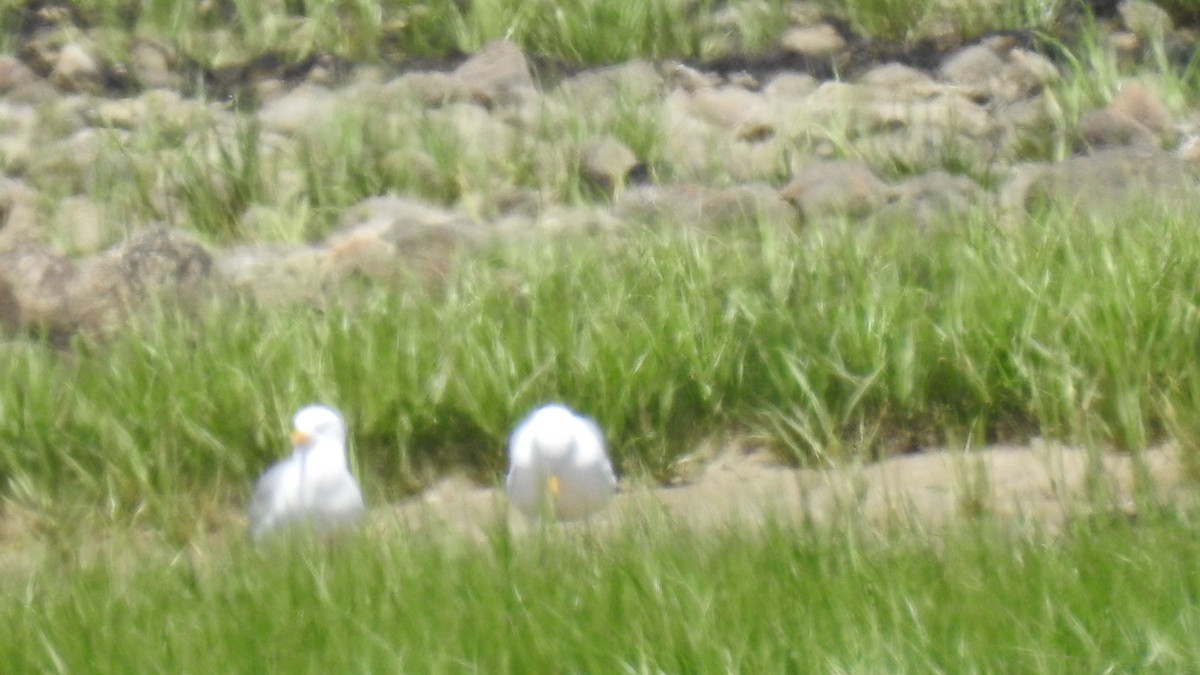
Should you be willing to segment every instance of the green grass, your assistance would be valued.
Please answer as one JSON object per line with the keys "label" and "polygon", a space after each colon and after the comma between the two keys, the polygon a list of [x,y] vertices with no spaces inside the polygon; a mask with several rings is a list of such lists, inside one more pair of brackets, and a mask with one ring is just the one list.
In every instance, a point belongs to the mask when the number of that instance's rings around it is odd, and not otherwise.
{"label": "green grass", "polygon": [[1054,208],[1000,231],[987,212],[917,237],[905,229],[838,221],[800,229],[749,220],[729,223],[721,236],[678,230],[568,236],[513,243],[461,262],[442,283],[351,284],[320,306],[255,307],[223,301],[192,315],[154,312],[111,340],[78,339],[67,355],[35,340],[14,342],[0,368],[0,464],[5,496],[71,526],[99,503],[101,521],[151,523],[188,536],[229,501],[240,502],[251,479],[285,447],[285,423],[297,406],[320,399],[345,410],[373,502],[404,495],[447,467],[463,467],[488,483],[503,470],[505,438],[519,416],[546,399],[563,399],[602,422],[622,472],[667,476],[698,441],[728,432],[751,434],[799,461],[829,461],[881,455],[938,442],[969,445],[1039,435],[1072,442],[1137,450],[1163,438],[1200,439],[1200,377],[1195,356],[1200,324],[1194,289],[1200,286],[1200,235],[1193,226],[1195,211],[1143,205],[1122,216],[1088,219]]}
{"label": "green grass", "polygon": [[[582,64],[611,63],[637,57],[662,58],[706,58],[760,53],[778,38],[788,21],[789,3],[781,1],[586,0],[564,4],[550,0],[475,0],[471,2],[288,0],[187,3],[159,0],[134,6],[115,0],[83,0],[71,3],[74,12],[62,13],[114,62],[127,60],[134,35],[159,41],[178,51],[188,62],[211,69],[236,66],[266,55],[294,63],[316,53],[328,53],[352,60],[398,61],[475,51],[488,41],[508,37],[526,50],[560,62]],[[830,16],[845,20],[863,37],[888,40],[922,40],[954,30],[970,37],[1001,30],[1046,28],[1080,8],[1062,0],[1025,0],[987,3],[946,0],[851,0],[819,3]],[[0,27],[5,38],[1,43],[11,51],[25,29],[46,24],[56,13],[29,11],[23,2],[0,2]],[[66,37],[77,37],[80,31],[68,29]]]}
{"label": "green grass", "polygon": [[[76,338],[65,350],[32,336],[0,342],[0,502],[15,542],[0,582],[0,659],[13,672],[712,672],[1184,672],[1197,662],[1197,526],[1189,511],[1142,509],[1137,522],[1081,517],[1056,536],[977,518],[933,535],[915,527],[877,531],[849,517],[835,528],[771,526],[759,534],[728,527],[693,533],[647,515],[606,534],[575,530],[518,537],[495,525],[484,543],[379,528],[336,547],[252,548],[235,537],[252,479],[286,449],[286,423],[297,406],[319,399],[344,409],[351,425],[353,461],[372,505],[383,507],[450,469],[465,469],[484,484],[498,482],[510,426],[535,404],[561,398],[602,422],[622,476],[669,477],[704,439],[746,435],[801,463],[838,463],[939,443],[969,447],[1033,435],[1134,452],[1170,438],[1195,470],[1200,437],[1199,205],[1130,204],[1127,211],[1091,217],[1054,203],[1025,219],[982,211],[929,232],[836,220],[797,228],[747,217],[705,234],[666,226],[512,241],[457,263],[444,281],[345,282],[315,306],[258,306],[222,297],[192,313],[162,308],[108,339]],[[198,105],[132,129],[104,128],[94,163],[51,144],[86,122],[67,104],[39,107],[33,138],[54,151],[13,165],[49,201],[89,194],[119,226],[161,219],[216,243],[319,240],[361,199],[393,191],[493,218],[492,196],[531,188],[572,204],[605,199],[585,189],[570,156],[574,142],[605,133],[621,138],[661,180],[684,173],[666,159],[658,101],[618,100],[611,110],[562,110],[551,96],[540,120],[479,141],[464,106],[426,110],[402,98],[342,102],[332,119],[285,140],[240,113]],[[761,52],[785,27],[786,2],[759,3],[731,21],[718,2],[332,2],[126,3],[74,2],[82,29],[59,37],[95,41],[104,57],[120,64],[134,34],[163,41],[203,68],[222,68],[268,54],[290,64],[320,51],[367,62],[454,55],[507,35],[533,56],[571,64]],[[1111,98],[1124,78],[1151,72],[1181,119],[1200,87],[1195,62],[1179,68],[1154,44],[1145,60],[1120,58],[1104,46],[1098,26],[1064,47],[1065,77],[1046,91],[1058,117],[1031,145],[1037,157],[1065,157],[1077,117]],[[929,3],[856,0],[833,9],[872,38],[918,40],[947,19],[968,32],[1020,27],[1053,32],[1061,3],[1026,0],[985,16],[931,11]],[[850,118],[811,134],[856,157]],[[0,25],[11,52],[25,15],[14,2],[0,4]],[[977,166],[948,146],[942,165]]]}
{"label": "green grass", "polygon": [[607,534],[577,530],[515,536],[494,525],[485,543],[397,530],[340,542],[341,546],[249,547],[243,543],[210,545],[197,556],[131,558],[124,550],[86,560],[52,559],[23,579],[0,584],[0,659],[19,672],[796,672],[1015,672],[1024,673],[1187,672],[1200,656],[1197,637],[1200,531],[1192,518],[1146,512],[1136,525],[1103,517],[1075,519],[1061,535],[1017,531],[988,520],[961,523],[939,533],[876,530],[850,518],[833,527],[768,525],[761,533],[732,526],[701,533],[652,519],[636,521]]}
{"label": "green grass", "polygon": [[[175,48],[192,63],[215,69],[238,65],[267,54],[295,62],[315,53],[329,53],[353,60],[403,60],[415,57],[438,57],[474,51],[488,41],[508,37],[527,49],[564,62],[581,63],[613,62],[634,57],[700,56],[737,50],[756,51],[777,34],[786,3],[774,0],[764,3],[735,0],[730,6],[751,8],[730,25],[716,24],[708,18],[724,3],[658,0],[648,2],[587,0],[566,4],[549,1],[480,0],[464,3],[416,1],[409,2],[290,0],[187,3],[159,0],[134,6],[112,0],[75,1],[72,18],[115,60],[124,60],[130,47],[132,34],[157,39]],[[39,24],[20,2],[0,2],[0,24],[10,49],[24,27]]]}

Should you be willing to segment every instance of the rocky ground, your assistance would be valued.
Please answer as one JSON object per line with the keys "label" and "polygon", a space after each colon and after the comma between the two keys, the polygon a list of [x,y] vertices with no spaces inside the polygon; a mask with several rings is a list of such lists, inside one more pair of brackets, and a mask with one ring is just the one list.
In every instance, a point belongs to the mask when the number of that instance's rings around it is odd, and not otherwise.
{"label": "rocky ground", "polygon": [[[255,63],[207,76],[213,91],[240,90],[237,107],[227,97],[198,95],[179,56],[158,44],[139,44],[128,63],[106,62],[83,33],[49,19],[24,38],[20,51],[0,57],[0,328],[9,339],[44,331],[56,337],[113,331],[150,300],[238,293],[262,302],[310,301],[349,276],[391,281],[398,273],[441,274],[456,255],[499,239],[585,229],[615,230],[641,224],[719,229],[725,221],[748,213],[797,225],[850,215],[866,224],[927,229],[948,226],[983,207],[1016,219],[1047,197],[1102,211],[1147,196],[1159,204],[1194,198],[1200,166],[1200,109],[1169,105],[1161,76],[1125,78],[1105,105],[1068,118],[1054,89],[1071,67],[1061,52],[1034,36],[1012,31],[965,42],[952,37],[911,47],[866,44],[840,23],[797,3],[791,25],[768,57],[710,63],[636,61],[582,71],[543,63],[507,41],[494,42],[462,60],[397,70],[315,57],[290,69]],[[270,214],[263,204],[249,204],[234,218],[233,237],[196,232],[175,215],[184,196],[165,189],[154,210],[113,219],[97,187],[102,174],[116,170],[104,150],[150,124],[173,124],[186,136],[189,120],[204,118],[207,128],[237,129],[237,119],[250,116],[271,156],[296,156],[310,130],[330,125],[345,104],[385,108],[399,100],[457,131],[479,154],[503,154],[518,138],[538,136],[532,170],[539,179],[575,172],[597,199],[568,201],[555,191],[502,179],[443,201],[407,193],[378,194],[345,208],[332,228],[302,241],[241,235]],[[690,519],[777,502],[787,509],[851,492],[878,511],[891,481],[902,483],[917,510],[942,512],[962,502],[952,488],[964,480],[960,463],[938,453],[903,458],[844,478],[771,466],[759,456],[727,452],[706,468],[694,484],[662,490],[663,506]],[[979,455],[1001,502],[1038,509],[1084,484],[1080,451],[1005,448]],[[1103,47],[1119,60],[1142,58],[1156,43],[1182,65],[1197,46],[1196,26],[1180,25],[1150,2],[1126,1],[1103,14]],[[546,121],[586,111],[589,129],[609,128],[632,107],[659,120],[664,135],[649,157],[611,133],[546,138]],[[480,511],[491,494],[450,482],[437,487],[413,504]],[[1172,485],[1183,479],[1164,451],[1147,454],[1152,474]],[[415,150],[395,160],[436,170],[435,159]],[[284,170],[275,189],[297,189],[304,180]]]}

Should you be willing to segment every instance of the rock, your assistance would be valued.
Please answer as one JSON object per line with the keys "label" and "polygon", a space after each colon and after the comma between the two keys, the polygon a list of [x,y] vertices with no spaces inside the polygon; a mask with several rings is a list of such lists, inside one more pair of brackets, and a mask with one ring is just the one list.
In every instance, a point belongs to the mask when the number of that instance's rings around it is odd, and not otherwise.
{"label": "rock", "polygon": [[1180,144],[1175,153],[1181,160],[1194,166],[1200,169],[1200,136],[1193,135],[1187,138]]}
{"label": "rock", "polygon": [[1043,202],[1071,204],[1076,208],[1099,214],[1119,212],[1130,205],[1150,199],[1163,205],[1194,197],[1196,190],[1196,176],[1187,164],[1174,155],[1162,151],[1131,148],[1113,148],[1074,158],[1055,164],[1035,164],[1018,167],[1001,193],[1001,204],[1011,209],[1026,209]]}
{"label": "rock", "polygon": [[1077,130],[1083,148],[1091,150],[1121,146],[1129,146],[1141,148],[1159,148],[1159,141],[1153,132],[1144,125],[1126,116],[1105,109],[1088,112],[1081,117]]}
{"label": "rock", "polygon": [[1160,139],[1167,141],[1173,140],[1176,132],[1174,119],[1170,111],[1155,90],[1145,83],[1130,81],[1122,85],[1107,107],[1108,111],[1135,121],[1144,126]]}
{"label": "rock", "polygon": [[21,180],[0,178],[0,251],[12,248],[20,244],[39,242],[45,237],[40,224],[39,211],[42,199],[40,193]]}
{"label": "rock", "polygon": [[952,175],[940,169],[916,176],[892,186],[893,201],[880,209],[876,214],[877,222],[912,224],[922,230],[929,229],[940,224],[966,219],[974,209],[986,206],[990,203],[990,194],[969,177]]}
{"label": "rock", "polygon": [[487,44],[477,53],[453,71],[453,77],[471,99],[488,107],[514,103],[536,96],[537,91],[526,60],[523,54],[515,44],[506,40],[498,40]]}
{"label": "rock", "polygon": [[779,197],[778,192],[765,185],[752,183],[724,188],[715,188],[692,184],[644,185],[632,187],[620,194],[612,210],[619,220],[644,222],[653,224],[672,223],[704,229],[713,229],[751,220],[779,223],[790,223],[796,220],[794,210]]}
{"label": "rock", "polygon": [[518,211],[511,212],[488,224],[497,237],[511,243],[518,243],[542,237],[559,235],[565,233],[610,233],[619,231],[622,224],[610,209],[594,205],[567,205],[552,203],[534,212]]}
{"label": "rock", "polygon": [[639,163],[635,154],[625,144],[613,137],[605,135],[589,139],[583,142],[579,149],[579,168],[581,176],[602,190],[609,193],[623,185],[629,173]]}
{"label": "rock", "polygon": [[1044,94],[1040,94],[1031,97],[995,107],[991,109],[994,127],[1007,133],[1011,137],[1021,137],[1026,134],[1040,138],[1044,137],[1046,129],[1056,108],[1057,102],[1053,101]]}
{"label": "rock", "polygon": [[82,114],[95,126],[135,130],[151,123],[167,131],[183,133],[190,132],[211,118],[203,102],[192,99],[184,100],[177,91],[167,89],[150,89],[138,96],[112,99],[100,99]]}
{"label": "rock", "polygon": [[462,215],[414,200],[390,196],[369,198],[348,210],[339,231],[324,242],[326,271],[334,278],[342,278],[356,273],[385,281],[401,279],[414,272],[421,276],[440,276],[448,270],[453,258],[463,251],[476,248],[486,240],[488,233],[474,222]]}
{"label": "rock", "polygon": [[893,62],[873,67],[857,78],[859,83],[894,91],[915,86],[927,88],[933,85],[933,78],[921,70],[902,64]]}
{"label": "rock", "polygon": [[1173,30],[1172,20],[1168,12],[1152,2],[1145,0],[1122,0],[1117,7],[1120,16],[1126,28],[1144,42],[1153,42],[1162,39]]}
{"label": "rock", "polygon": [[144,39],[138,39],[130,51],[129,64],[132,75],[143,88],[177,89],[181,83],[179,78],[172,73],[170,63],[174,55],[169,48],[164,45]]}
{"label": "rock", "polygon": [[703,72],[681,62],[669,62],[664,65],[663,70],[668,89],[681,89],[688,92],[718,86],[722,81],[721,77],[713,73]]}
{"label": "rock", "polygon": [[66,310],[67,289],[75,277],[75,266],[71,261],[46,247],[37,245],[21,245],[4,251],[0,251],[0,278],[8,288],[20,310],[21,325],[32,330],[44,331],[54,335],[71,333],[71,322]]}
{"label": "rock", "polygon": [[11,285],[4,276],[0,276],[0,335],[16,332],[22,326],[22,317],[20,305],[12,289]]}
{"label": "rock", "polygon": [[827,81],[822,83],[804,99],[801,109],[789,120],[776,117],[774,121],[791,135],[797,132],[809,134],[812,124],[820,125],[830,123],[845,124],[846,116],[877,100],[877,92],[874,87],[838,81]]}
{"label": "rock", "polygon": [[218,251],[214,260],[214,275],[230,288],[247,295],[260,304],[266,306],[299,302],[313,302],[319,299],[326,286],[325,251],[316,247],[254,244]]}
{"label": "rock", "polygon": [[780,40],[780,44],[785,51],[805,56],[820,57],[829,56],[845,48],[846,42],[837,29],[828,24],[822,23],[816,25],[796,27],[786,30]]}
{"label": "rock", "polygon": [[74,195],[64,199],[58,203],[56,216],[57,230],[63,234],[65,240],[69,242],[69,249],[75,253],[90,254],[99,251],[110,242],[110,233],[106,225],[102,207],[90,198],[79,195]]}
{"label": "rock", "polygon": [[860,162],[847,160],[825,160],[809,165],[793,176],[792,180],[779,192],[779,196],[797,208],[805,220],[831,214],[861,215],[878,207],[886,201],[890,193],[888,186],[874,174],[868,166]]}
{"label": "rock", "polygon": [[92,91],[100,88],[102,72],[100,65],[83,46],[77,43],[72,42],[64,45],[59,51],[50,75],[50,81],[57,86],[70,90]]}
{"label": "rock", "polygon": [[1105,44],[1111,49],[1119,54],[1128,55],[1136,53],[1141,48],[1142,42],[1135,33],[1125,31],[1114,31],[1104,36]]}
{"label": "rock", "polygon": [[713,127],[693,115],[691,96],[689,92],[679,89],[668,94],[663,103],[661,111],[662,126],[664,131],[663,146],[661,150],[662,160],[667,164],[674,167],[678,174],[689,175],[707,173],[715,158],[713,150],[717,135]]}
{"label": "rock", "polygon": [[41,79],[27,66],[19,59],[10,55],[1,55],[0,60],[0,94],[7,95],[16,88],[28,85]]}
{"label": "rock", "polygon": [[967,97],[954,93],[947,93],[927,100],[883,100],[874,102],[861,109],[861,113],[870,128],[882,129],[924,127],[935,127],[940,130],[977,138],[987,136],[992,128],[992,120],[987,110]]}
{"label": "rock", "polygon": [[187,308],[205,296],[210,289],[212,277],[212,256],[193,237],[180,231],[163,228],[151,228],[138,233],[103,253],[76,261],[76,272],[66,288],[66,316],[71,327],[82,332],[103,335],[115,330],[138,311],[168,307]]}
{"label": "rock", "polygon": [[106,142],[100,131],[90,128],[85,128],[61,140],[45,145],[31,158],[27,173],[31,180],[53,180],[63,189],[72,192],[85,192],[93,182],[99,171],[105,170],[100,160]]}
{"label": "rock", "polygon": [[1057,69],[1052,63],[1039,55],[1015,48],[1015,40],[1005,36],[995,36],[975,45],[959,50],[945,59],[937,72],[944,80],[960,89],[961,93],[975,100],[1012,102],[1041,92],[1045,85],[1059,76]]}
{"label": "rock", "polygon": [[322,86],[306,84],[299,86],[287,93],[266,103],[258,112],[258,118],[265,129],[285,134],[295,134],[327,125],[333,117],[337,107],[337,96],[330,90]]}
{"label": "rock", "polygon": [[946,58],[938,69],[939,76],[952,84],[967,87],[988,87],[993,80],[1006,70],[1008,64],[995,49],[985,44],[976,44],[957,51]]}
{"label": "rock", "polygon": [[665,92],[665,82],[652,63],[644,60],[633,60],[623,64],[595,69],[590,69],[565,79],[558,85],[555,91],[582,111],[589,111],[600,105],[611,105],[615,102],[622,101],[634,104],[662,97]]}
{"label": "rock", "polygon": [[774,76],[763,89],[763,94],[768,100],[777,99],[798,99],[809,95],[819,86],[819,82],[812,76],[806,73],[785,72]]}
{"label": "rock", "polygon": [[451,101],[467,99],[468,94],[457,78],[446,73],[417,71],[404,74],[384,86],[383,98],[390,98],[388,91],[394,95],[402,91],[414,97],[423,105],[427,107],[441,106]]}
{"label": "rock", "polygon": [[429,119],[445,123],[446,127],[453,130],[452,136],[465,146],[464,149],[479,151],[497,156],[512,146],[514,129],[482,106],[474,103],[463,102],[450,104],[438,110],[429,112]]}
{"label": "rock", "polygon": [[769,108],[761,95],[735,87],[727,86],[718,88],[701,88],[692,92],[690,108],[695,116],[714,126],[731,132],[736,138],[748,140],[759,140],[770,136],[774,131]]}
{"label": "rock", "polygon": [[1023,96],[1035,93],[1042,87],[1062,78],[1058,68],[1051,60],[1041,54],[1023,49],[1012,49],[1008,55],[1009,65],[1008,76],[1017,86]]}
{"label": "rock", "polygon": [[5,100],[10,103],[34,106],[42,106],[51,104],[60,98],[60,93],[48,82],[40,78],[29,82],[16,85],[4,95]]}

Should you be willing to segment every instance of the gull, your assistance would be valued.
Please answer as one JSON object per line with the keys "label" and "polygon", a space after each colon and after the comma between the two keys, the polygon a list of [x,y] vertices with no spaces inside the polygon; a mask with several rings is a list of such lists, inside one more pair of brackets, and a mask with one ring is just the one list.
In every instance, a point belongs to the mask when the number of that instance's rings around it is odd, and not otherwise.
{"label": "gull", "polygon": [[254,540],[259,540],[268,533],[299,525],[309,526],[318,531],[326,531],[358,522],[364,514],[364,502],[359,485],[349,470],[346,453],[346,425],[340,412],[323,405],[310,405],[299,410],[293,417],[292,455],[274,464],[258,479],[248,513],[250,534]]}
{"label": "gull", "polygon": [[509,441],[509,471],[505,480],[510,501],[529,518],[536,518],[546,512],[559,520],[574,520],[587,517],[608,503],[615,490],[616,478],[606,450],[602,432],[593,420],[579,415],[563,405],[554,403],[542,406],[534,411],[516,427]]}

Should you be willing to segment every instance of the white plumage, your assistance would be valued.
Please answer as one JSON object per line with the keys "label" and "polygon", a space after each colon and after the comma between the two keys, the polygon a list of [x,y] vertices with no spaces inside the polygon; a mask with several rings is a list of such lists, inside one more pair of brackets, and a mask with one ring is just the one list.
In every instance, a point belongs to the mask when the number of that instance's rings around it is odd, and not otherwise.
{"label": "white plumage", "polygon": [[256,540],[271,532],[299,525],[309,526],[318,531],[326,531],[357,522],[364,514],[364,501],[358,483],[350,473],[346,453],[346,426],[341,414],[328,406],[310,405],[298,411],[293,418],[293,452],[291,456],[274,464],[258,479],[248,513],[251,536]]}
{"label": "white plumage", "polygon": [[510,501],[527,516],[534,518],[546,512],[559,520],[573,520],[587,517],[607,504],[615,491],[616,477],[606,451],[603,435],[596,423],[560,404],[548,404],[537,409],[517,426],[509,440],[509,468],[506,485]]}

